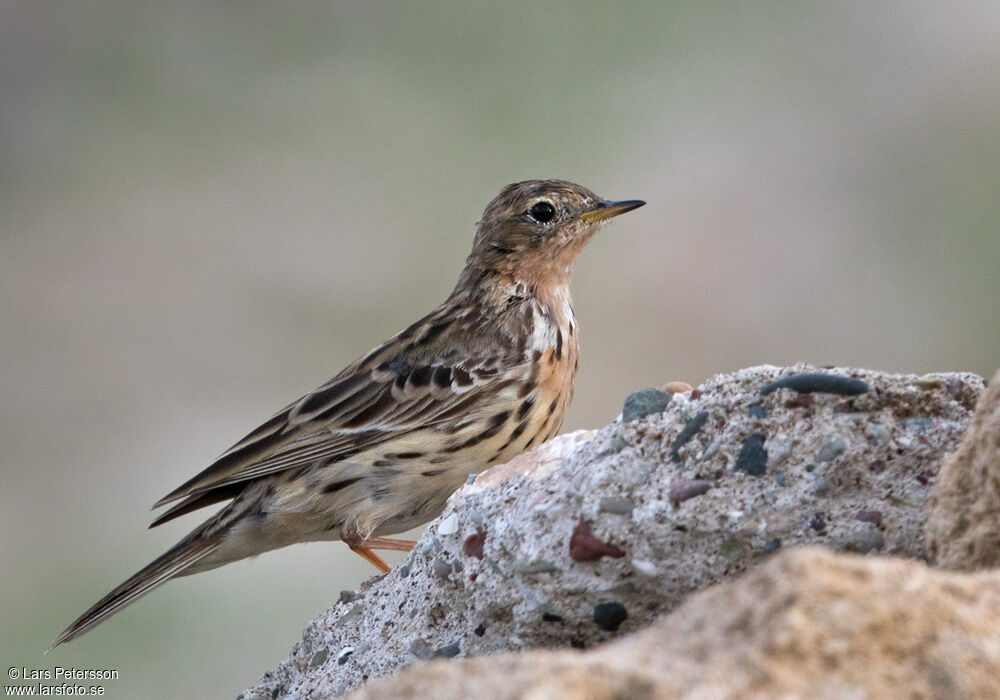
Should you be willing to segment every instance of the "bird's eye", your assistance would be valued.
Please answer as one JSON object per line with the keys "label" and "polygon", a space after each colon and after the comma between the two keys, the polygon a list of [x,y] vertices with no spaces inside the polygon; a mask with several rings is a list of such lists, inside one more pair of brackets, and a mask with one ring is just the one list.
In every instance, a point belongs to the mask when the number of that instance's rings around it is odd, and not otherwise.
{"label": "bird's eye", "polygon": [[555,216],[555,209],[552,204],[546,201],[540,201],[533,205],[529,211],[530,216],[535,220],[541,223],[549,223]]}

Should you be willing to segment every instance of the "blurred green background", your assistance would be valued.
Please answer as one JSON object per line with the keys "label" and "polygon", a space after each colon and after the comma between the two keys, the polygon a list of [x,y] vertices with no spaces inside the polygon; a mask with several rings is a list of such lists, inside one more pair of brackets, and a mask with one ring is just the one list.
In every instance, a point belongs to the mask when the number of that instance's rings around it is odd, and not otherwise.
{"label": "blurred green background", "polygon": [[2,586],[0,660],[9,666],[116,668],[122,678],[105,683],[110,697],[232,697],[284,657],[308,620],[373,571],[339,544],[302,545],[172,583],[77,642],[41,657],[53,637],[81,611],[193,526],[198,516],[146,533],[150,503],[199,470],[251,427],[444,299],[457,277],[484,204],[509,182],[536,177],[567,177],[612,198],[644,198],[649,206],[616,222],[591,243],[577,266],[574,289],[585,353],[566,429],[604,425],[632,389],[764,363],[836,363],[907,372],[961,369],[990,374],[1000,362],[1000,4],[989,2],[687,3],[71,2],[6,1],[0,4],[0,404]]}

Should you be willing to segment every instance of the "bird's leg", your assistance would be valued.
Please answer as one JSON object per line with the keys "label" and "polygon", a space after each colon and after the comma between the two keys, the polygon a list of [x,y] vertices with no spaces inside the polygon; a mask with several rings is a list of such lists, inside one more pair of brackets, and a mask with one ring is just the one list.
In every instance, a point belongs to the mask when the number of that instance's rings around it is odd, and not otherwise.
{"label": "bird's leg", "polygon": [[411,551],[415,545],[416,541],[374,537],[354,542],[348,541],[347,543],[351,550],[363,557],[381,571],[385,573],[391,571],[391,567],[380,557],[374,553],[374,549],[401,551]]}
{"label": "bird's leg", "polygon": [[383,573],[387,573],[391,571],[391,567],[380,557],[369,548],[347,542],[350,549],[365,559]]}
{"label": "bird's leg", "polygon": [[412,550],[416,544],[416,541],[410,540],[395,539],[380,537],[373,537],[365,539],[361,543],[362,545],[371,549],[391,550],[408,552]]}

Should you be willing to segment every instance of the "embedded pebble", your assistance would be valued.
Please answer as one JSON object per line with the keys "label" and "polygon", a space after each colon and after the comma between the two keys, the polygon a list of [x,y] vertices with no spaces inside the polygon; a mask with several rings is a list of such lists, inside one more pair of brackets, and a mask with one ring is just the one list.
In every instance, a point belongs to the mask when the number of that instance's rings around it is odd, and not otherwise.
{"label": "embedded pebble", "polygon": [[862,510],[857,513],[856,518],[858,521],[872,523],[876,525],[880,525],[883,517],[882,512],[878,510]]}
{"label": "embedded pebble", "polygon": [[485,523],[485,517],[481,510],[477,509],[473,509],[468,512],[469,520],[478,527],[482,527]]}
{"label": "embedded pebble", "polygon": [[636,571],[645,576],[652,577],[659,575],[659,569],[653,562],[646,560],[633,560],[632,564]]}
{"label": "embedded pebble", "polygon": [[441,535],[446,536],[454,534],[458,531],[459,523],[459,517],[457,513],[453,512],[448,516],[439,522],[437,532]]}
{"label": "embedded pebble", "polygon": [[890,439],[890,430],[885,426],[878,423],[868,423],[865,428],[865,435],[875,441],[876,444],[883,445],[887,444]]}
{"label": "embedded pebble", "polygon": [[623,437],[619,434],[612,439],[610,448],[612,452],[616,453],[620,453],[625,447],[626,443]]}
{"label": "embedded pebble", "polygon": [[349,646],[340,651],[337,657],[337,662],[339,666],[345,664],[350,657],[354,652],[354,648]]}
{"label": "embedded pebble", "polygon": [[716,439],[707,447],[701,457],[703,459],[709,459],[715,455],[720,448],[722,443],[721,439]]}
{"label": "embedded pebble", "polygon": [[748,414],[750,418],[761,419],[766,417],[766,409],[760,404],[752,404],[748,410]]}
{"label": "embedded pebble", "polygon": [[601,497],[598,508],[600,512],[615,514],[630,514],[634,508],[634,503],[630,500],[626,498],[614,497]]}
{"label": "embedded pebble", "polygon": [[667,383],[662,387],[664,391],[666,391],[671,394],[682,394],[688,392],[693,392],[695,389],[685,382],[679,381],[672,381]]}
{"label": "embedded pebble", "polygon": [[613,632],[618,630],[620,626],[628,617],[627,611],[624,605],[618,602],[608,602],[599,604],[594,607],[593,616],[594,622],[600,629]]}
{"label": "embedded pebble", "polygon": [[767,395],[780,388],[787,388],[802,393],[827,393],[841,395],[859,395],[867,392],[869,388],[867,383],[859,379],[832,374],[817,372],[809,372],[790,375],[771,382],[763,387],[760,391],[762,395]]}
{"label": "embedded pebble", "polygon": [[526,574],[551,573],[560,570],[553,562],[540,559],[536,559],[529,562],[518,561],[514,565],[514,570],[519,573]]}
{"label": "embedded pebble", "polygon": [[915,385],[922,388],[929,389],[938,388],[944,384],[944,379],[939,375],[932,375],[923,375],[914,380]]}
{"label": "embedded pebble", "polygon": [[473,557],[478,559],[482,559],[484,555],[484,546],[486,538],[486,533],[482,531],[478,531],[465,539],[463,546],[464,554],[468,557]]}
{"label": "embedded pebble", "polygon": [[660,389],[646,388],[632,393],[625,399],[622,415],[622,423],[628,423],[652,414],[663,412],[672,399],[672,395]]}
{"label": "embedded pebble", "polygon": [[868,528],[856,534],[851,541],[845,544],[845,549],[863,554],[876,550],[882,549],[885,544],[885,536],[880,530],[873,528]]}
{"label": "embedded pebble", "polygon": [[671,451],[673,462],[680,463],[680,449],[698,433],[707,421],[710,415],[707,410],[702,410],[687,421],[673,442]]}
{"label": "embedded pebble", "polygon": [[835,436],[822,446],[815,456],[816,462],[824,462],[831,461],[843,454],[846,450],[847,446],[844,440],[840,436]]}
{"label": "embedded pebble", "polygon": [[744,442],[733,469],[744,472],[751,476],[760,476],[765,474],[768,454],[764,446],[766,438],[763,434],[752,434]]}
{"label": "embedded pebble", "polygon": [[784,488],[787,484],[787,480],[784,472],[779,472],[774,475],[774,480],[777,485]]}
{"label": "embedded pebble", "polygon": [[781,548],[782,543],[780,538],[774,538],[765,542],[763,549],[765,553],[770,554],[775,552]]}
{"label": "embedded pebble", "polygon": [[339,603],[348,603],[352,601],[357,598],[358,594],[354,591],[348,590],[342,590],[339,595]]}
{"label": "embedded pebble", "polygon": [[466,478],[465,485],[472,485],[475,481],[478,475],[477,473],[469,473]]}
{"label": "embedded pebble", "polygon": [[452,566],[442,558],[436,558],[432,564],[432,570],[435,576],[443,580],[448,580],[452,572]]}
{"label": "embedded pebble", "polygon": [[326,648],[322,648],[315,653],[312,657],[309,664],[311,668],[315,668],[325,663],[329,656],[329,650]]}
{"label": "embedded pebble", "polygon": [[912,417],[901,419],[900,422],[906,430],[908,430],[919,433],[924,433],[931,427],[932,423],[930,419],[923,417]]}
{"label": "embedded pebble", "polygon": [[599,540],[592,532],[588,524],[581,518],[572,533],[569,544],[569,554],[574,561],[583,562],[596,561],[605,556],[620,558],[624,556],[625,552],[616,546]]}
{"label": "embedded pebble", "polygon": [[672,483],[669,490],[669,499],[676,503],[680,503],[695,497],[702,495],[712,488],[713,482],[709,480],[699,479],[680,479]]}
{"label": "embedded pebble", "polygon": [[401,578],[407,578],[410,573],[410,564],[404,564],[397,568]]}
{"label": "embedded pebble", "polygon": [[434,650],[428,642],[421,638],[418,638],[409,645],[409,651],[417,658],[423,660],[431,658]]}
{"label": "embedded pebble", "polygon": [[460,645],[457,641],[441,647],[434,651],[431,658],[451,658],[457,656],[460,652]]}
{"label": "embedded pebble", "polygon": [[355,605],[352,609],[340,616],[334,624],[337,626],[344,626],[349,622],[359,617],[363,612],[363,607],[360,605]]}

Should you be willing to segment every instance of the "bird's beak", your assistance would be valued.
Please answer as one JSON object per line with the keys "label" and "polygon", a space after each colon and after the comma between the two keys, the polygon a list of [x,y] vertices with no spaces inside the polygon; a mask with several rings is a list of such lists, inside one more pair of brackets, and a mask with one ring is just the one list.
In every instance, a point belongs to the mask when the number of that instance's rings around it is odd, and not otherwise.
{"label": "bird's beak", "polygon": [[600,200],[593,208],[585,211],[579,215],[578,219],[586,223],[594,223],[609,219],[619,215],[633,210],[646,204],[646,202],[641,200],[630,200],[616,201]]}

